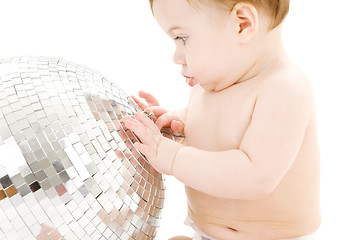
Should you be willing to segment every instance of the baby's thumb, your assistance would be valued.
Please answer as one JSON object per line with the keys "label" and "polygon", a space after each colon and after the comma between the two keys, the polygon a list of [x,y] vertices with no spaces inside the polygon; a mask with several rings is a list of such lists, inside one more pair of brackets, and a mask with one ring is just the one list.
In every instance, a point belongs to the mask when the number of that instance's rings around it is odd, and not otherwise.
{"label": "baby's thumb", "polygon": [[171,129],[175,132],[184,132],[184,126],[183,122],[177,120],[173,120],[171,123]]}

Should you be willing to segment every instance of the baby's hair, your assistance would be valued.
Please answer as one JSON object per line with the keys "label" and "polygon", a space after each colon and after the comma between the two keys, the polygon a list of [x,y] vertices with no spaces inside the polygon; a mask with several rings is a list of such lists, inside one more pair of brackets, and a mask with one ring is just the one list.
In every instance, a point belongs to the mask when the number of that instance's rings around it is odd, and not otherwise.
{"label": "baby's hair", "polygon": [[[284,19],[288,13],[289,9],[289,0],[194,0],[205,4],[217,6],[217,7],[232,10],[235,5],[240,2],[252,4],[255,7],[264,11],[272,20],[271,24],[268,29],[273,29],[279,25]],[[150,2],[151,8],[154,0],[149,0]],[[187,0],[189,2],[193,0]]]}

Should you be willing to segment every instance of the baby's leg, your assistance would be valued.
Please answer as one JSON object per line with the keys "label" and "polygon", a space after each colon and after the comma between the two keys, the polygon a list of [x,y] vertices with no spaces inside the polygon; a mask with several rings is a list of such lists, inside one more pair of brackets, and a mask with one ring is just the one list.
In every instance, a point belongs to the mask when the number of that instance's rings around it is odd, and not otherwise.
{"label": "baby's leg", "polygon": [[175,236],[177,237],[173,237],[168,240],[193,240],[191,238],[184,236]]}

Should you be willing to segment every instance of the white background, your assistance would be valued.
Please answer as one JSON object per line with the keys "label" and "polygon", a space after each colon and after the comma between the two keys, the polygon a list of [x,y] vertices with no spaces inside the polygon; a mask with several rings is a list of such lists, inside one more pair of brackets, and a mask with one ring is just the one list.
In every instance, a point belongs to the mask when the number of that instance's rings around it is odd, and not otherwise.
{"label": "white background", "polygon": [[[171,110],[186,104],[189,90],[180,74],[180,68],[172,63],[173,43],[161,30],[152,16],[147,0],[54,0],[0,0],[0,58],[27,55],[57,57],[84,65],[98,71],[113,81],[130,94],[136,94],[139,89],[150,91],[159,99],[162,105]],[[284,43],[290,56],[305,72],[311,80],[314,90],[318,116],[319,136],[322,158],[321,200],[323,217],[323,222],[319,232],[319,240],[326,240],[340,239],[340,153],[340,126],[340,71],[340,46],[339,20],[340,4],[338,0],[291,0],[291,10],[287,18],[284,30]],[[186,215],[186,201],[182,184],[170,176],[166,180],[166,204],[157,239],[166,239],[177,234],[190,234],[188,228],[182,224]]]}

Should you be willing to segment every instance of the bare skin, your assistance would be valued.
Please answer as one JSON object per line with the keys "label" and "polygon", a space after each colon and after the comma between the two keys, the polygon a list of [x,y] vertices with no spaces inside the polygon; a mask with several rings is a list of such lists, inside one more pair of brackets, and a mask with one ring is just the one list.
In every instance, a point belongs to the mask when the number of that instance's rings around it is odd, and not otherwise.
{"label": "bare skin", "polygon": [[[308,114],[308,121],[298,151],[289,168],[283,174],[276,187],[270,192],[255,197],[244,194],[244,190],[251,192],[251,188],[257,185],[249,185],[249,189],[234,190],[232,198],[228,198],[228,189],[225,190],[225,194],[219,194],[223,189],[217,188],[217,192],[206,193],[205,188],[213,188],[211,175],[206,174],[209,169],[209,159],[206,159],[207,163],[201,167],[194,160],[190,162],[191,169],[185,168],[185,175],[173,174],[186,184],[186,192],[188,200],[188,214],[202,231],[216,239],[237,240],[273,240],[300,237],[316,231],[320,224],[319,193],[319,153],[314,105],[309,84],[305,76],[292,64],[287,60],[280,60],[265,72],[251,80],[230,86],[229,88],[219,92],[208,92],[199,86],[193,87],[186,115],[181,117],[185,119],[185,131],[186,139],[184,145],[211,152],[222,152],[226,149],[240,149],[245,134],[249,128],[256,104],[256,100],[261,97],[260,93],[271,84],[267,82],[278,81],[274,77],[278,68],[284,72],[280,76],[292,78],[306,88],[303,98],[308,99],[305,107]],[[248,178],[241,172],[235,182],[241,182]],[[274,167],[269,162],[263,168],[263,174]],[[188,239],[181,236],[172,239]],[[175,163],[185,160],[177,158]],[[290,77],[285,73],[294,73]],[[197,119],[204,119],[204,121],[197,121]],[[195,176],[199,172],[201,176]],[[215,107],[211,107],[213,102]]]}
{"label": "bare skin", "polygon": [[191,240],[191,238],[184,236],[179,236],[171,238],[168,240]]}
{"label": "bare skin", "polygon": [[[136,133],[142,141],[134,146],[146,156],[154,168],[161,173],[175,176],[180,181],[185,184],[188,201],[188,214],[200,230],[213,238],[223,240],[275,240],[301,237],[316,231],[320,224],[319,185],[320,164],[314,101],[311,87],[306,77],[288,58],[283,48],[281,40],[282,26],[268,32],[269,18],[251,5],[244,3],[238,4],[227,14],[221,14],[203,6],[194,8],[185,1],[179,0],[155,0],[153,7],[155,17],[160,25],[176,43],[175,63],[182,65],[182,72],[192,90],[188,106],[179,112],[171,113],[160,107],[152,96],[144,93],[140,96],[150,102],[150,110],[154,111],[157,119],[155,124],[142,113],[136,113],[136,119],[128,117],[124,119],[126,126]],[[164,138],[159,131],[164,126],[169,126],[175,131],[184,130],[186,138],[184,143],[179,143]],[[188,239],[183,236],[173,239]],[[147,110],[146,105],[139,104]]]}
{"label": "bare skin", "polygon": [[[186,192],[188,200],[189,215],[203,232],[217,239],[243,239],[247,240],[282,239],[303,236],[316,231],[320,223],[319,198],[319,152],[317,139],[315,115],[313,112],[309,117],[309,122],[298,153],[291,166],[285,174],[273,192],[261,198],[249,200],[231,199],[211,196],[186,185]],[[231,149],[239,149],[252,117],[256,99],[261,89],[266,87],[263,79],[259,78],[257,80],[245,82],[232,86],[227,90],[215,94],[207,93],[199,87],[193,90],[192,98],[188,108],[188,115],[186,119],[186,144],[192,146],[209,151],[220,151],[226,148]],[[305,81],[305,77],[301,74],[296,76],[296,81]],[[213,101],[216,109],[209,107]],[[309,90],[308,82],[304,82],[305,86]],[[197,120],[204,117],[205,121],[197,121]],[[223,111],[215,111],[223,107]],[[312,98],[309,104],[313,104]],[[216,134],[209,134],[211,132]]]}

